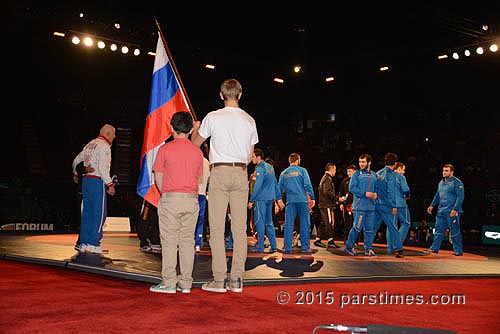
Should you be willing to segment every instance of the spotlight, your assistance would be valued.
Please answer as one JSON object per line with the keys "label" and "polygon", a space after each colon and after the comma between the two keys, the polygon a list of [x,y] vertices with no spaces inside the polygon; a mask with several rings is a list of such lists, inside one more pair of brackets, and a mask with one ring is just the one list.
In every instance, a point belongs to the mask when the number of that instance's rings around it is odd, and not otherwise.
{"label": "spotlight", "polygon": [[273,79],[274,82],[282,84],[284,83],[284,80],[280,78],[277,77]]}
{"label": "spotlight", "polygon": [[54,32],[53,35],[56,36],[61,37],[65,37],[65,34],[60,32]]}
{"label": "spotlight", "polygon": [[332,76],[328,77],[325,79],[325,82],[330,82],[334,81],[334,77]]}
{"label": "spotlight", "polygon": [[458,60],[459,58],[459,56],[457,52],[454,52],[452,55],[453,59]]}
{"label": "spotlight", "polygon": [[484,49],[482,47],[478,47],[476,50],[476,53],[480,55],[482,55],[484,53]]}
{"label": "spotlight", "polygon": [[382,68],[381,66],[379,70],[382,71],[380,72],[387,71],[389,70],[389,67],[387,66],[383,66]]}
{"label": "spotlight", "polygon": [[121,51],[123,54],[127,54],[129,51],[128,47],[127,46],[123,46],[121,49]]}
{"label": "spotlight", "polygon": [[115,23],[114,26],[116,29],[120,29],[121,27],[119,23]]}
{"label": "spotlight", "polygon": [[469,51],[468,49],[464,51],[464,55],[468,57],[469,57],[471,53],[470,54],[470,49]]}
{"label": "spotlight", "polygon": [[75,36],[74,36],[71,41],[72,41],[73,44],[77,45],[81,42],[80,41],[79,37]]}
{"label": "spotlight", "polygon": [[105,44],[103,41],[99,41],[97,44],[98,48],[100,49],[104,49],[106,45]]}
{"label": "spotlight", "polygon": [[84,42],[85,45],[89,47],[91,47],[93,45],[93,41],[92,38],[88,37],[85,37],[83,42]]}
{"label": "spotlight", "polygon": [[448,55],[444,54],[443,55],[439,55],[438,58],[440,60],[448,58]]}
{"label": "spotlight", "polygon": [[113,44],[110,45],[111,52],[112,51],[116,51],[117,49],[117,45],[113,43]]}
{"label": "spotlight", "polygon": [[299,65],[295,66],[294,67],[294,71],[295,73],[299,73],[301,70],[301,66],[297,66]]}
{"label": "spotlight", "polygon": [[140,55],[140,51],[137,47],[135,50],[134,48],[134,53],[132,53],[136,56],[139,56]]}
{"label": "spotlight", "polygon": [[150,50],[147,54],[151,56],[156,56],[156,53],[151,51]]}
{"label": "spotlight", "polygon": [[210,64],[206,64],[205,67],[207,69],[214,70],[215,69],[215,65]]}
{"label": "spotlight", "polygon": [[490,44],[489,50],[492,52],[496,52],[498,51],[498,47],[497,44],[492,44],[491,46]]}

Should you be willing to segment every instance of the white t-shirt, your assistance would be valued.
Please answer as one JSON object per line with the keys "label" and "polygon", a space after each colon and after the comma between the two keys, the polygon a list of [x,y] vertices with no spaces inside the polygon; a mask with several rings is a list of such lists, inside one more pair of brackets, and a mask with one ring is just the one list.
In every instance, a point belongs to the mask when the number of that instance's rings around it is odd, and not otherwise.
{"label": "white t-shirt", "polygon": [[198,132],[203,138],[207,138],[211,137],[209,157],[210,163],[229,162],[249,163],[251,159],[250,153],[251,145],[258,143],[258,135],[255,120],[241,108],[226,107],[211,112],[206,115],[202,122]]}

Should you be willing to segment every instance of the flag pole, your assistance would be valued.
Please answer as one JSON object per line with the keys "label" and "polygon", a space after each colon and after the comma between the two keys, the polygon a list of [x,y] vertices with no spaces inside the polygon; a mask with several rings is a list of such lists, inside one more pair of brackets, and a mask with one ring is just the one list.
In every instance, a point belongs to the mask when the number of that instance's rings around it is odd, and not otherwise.
{"label": "flag pole", "polygon": [[173,70],[179,82],[181,88],[187,101],[190,110],[189,110],[192,116],[195,121],[199,121],[195,113],[192,105],[186,91],[181,79],[169,48],[158,21],[155,16],[155,21],[160,37],[161,38]]}
{"label": "flag pole", "polygon": [[[160,25],[158,21],[155,16],[155,21],[160,37],[161,38],[166,52],[176,77],[178,80],[187,102],[190,110],[189,111],[195,121],[198,121],[198,119],[195,112],[190,100],[188,96],[185,88],[182,82],[182,80],[179,74],[171,53],[163,33]],[[204,142],[203,145],[207,154],[209,154],[209,148],[206,142]]]}

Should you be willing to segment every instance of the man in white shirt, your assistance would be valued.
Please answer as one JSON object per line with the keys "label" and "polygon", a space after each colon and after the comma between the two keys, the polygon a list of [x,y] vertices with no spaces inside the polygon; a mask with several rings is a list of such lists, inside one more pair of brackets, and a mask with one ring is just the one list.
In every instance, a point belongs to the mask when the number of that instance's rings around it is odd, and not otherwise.
{"label": "man in white shirt", "polygon": [[[212,263],[213,281],[203,284],[202,289],[213,292],[225,292],[229,289],[234,292],[242,292],[248,244],[246,230],[248,190],[248,177],[246,169],[247,165],[251,160],[254,146],[258,141],[258,136],[255,120],[238,106],[242,93],[242,85],[235,79],[227,79],[220,86],[220,96],[224,103],[224,108],[213,111],[207,114],[201,123],[195,122],[192,140],[196,145],[200,145],[210,137],[210,145],[209,160],[211,164],[208,209],[208,218],[210,230],[210,237],[209,241],[212,254]],[[234,242],[230,279],[227,279],[227,262],[224,244],[225,219],[228,203],[231,211],[231,230]]]}

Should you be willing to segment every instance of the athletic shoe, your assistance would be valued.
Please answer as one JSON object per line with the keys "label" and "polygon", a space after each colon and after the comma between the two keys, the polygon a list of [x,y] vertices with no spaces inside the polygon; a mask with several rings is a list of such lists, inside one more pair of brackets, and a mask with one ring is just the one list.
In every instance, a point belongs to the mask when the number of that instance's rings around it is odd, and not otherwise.
{"label": "athletic shoe", "polygon": [[335,243],[334,240],[329,240],[327,244],[327,248],[340,248],[340,246]]}
{"label": "athletic shoe", "polygon": [[156,244],[152,244],[151,246],[152,250],[157,251],[161,251],[162,249],[161,245]]}
{"label": "athletic shoe", "polygon": [[403,258],[403,251],[401,250],[399,251],[395,251],[394,253],[396,258]]}
{"label": "athletic shoe", "polygon": [[151,286],[149,290],[152,292],[163,293],[171,294],[175,294],[177,290],[176,286],[166,286],[161,283],[156,285]]}
{"label": "athletic shoe", "polygon": [[355,249],[353,248],[348,248],[347,246],[344,250],[344,252],[348,255],[352,256],[356,256],[358,255]]}
{"label": "athletic shoe", "polygon": [[322,248],[326,248],[328,246],[326,245],[325,244],[320,241],[322,240],[316,240],[314,243],[315,246]]}
{"label": "athletic shoe", "polygon": [[84,244],[76,244],[74,247],[75,250],[79,252],[85,252],[86,248],[86,245]]}
{"label": "athletic shoe", "polygon": [[422,252],[427,255],[433,255],[438,254],[438,252],[431,249],[425,249],[427,250],[423,250]]}
{"label": "athletic shoe", "polygon": [[455,252],[454,251],[453,256],[463,256],[463,253],[459,253]]}
{"label": "athletic shoe", "polygon": [[229,280],[227,286],[227,290],[238,293],[242,292],[243,288],[243,283],[241,278],[239,278],[235,280]]}
{"label": "athletic shoe", "polygon": [[198,245],[195,246],[195,251],[198,252],[202,251],[201,250],[201,247]]}
{"label": "athletic shoe", "polygon": [[225,293],[227,290],[226,286],[225,281],[210,281],[212,282],[204,283],[201,288],[201,289],[207,291],[221,293]]}
{"label": "athletic shoe", "polygon": [[109,253],[109,251],[108,249],[104,249],[100,246],[86,245],[85,250],[86,253],[101,254],[105,254]]}
{"label": "athletic shoe", "polygon": [[189,294],[191,292],[191,288],[182,288],[179,286],[177,286],[177,291],[182,293]]}
{"label": "athletic shoe", "polygon": [[149,245],[144,245],[146,246],[141,246],[140,249],[142,251],[148,252],[152,251],[152,247]]}
{"label": "athletic shoe", "polygon": [[364,254],[365,256],[374,257],[378,255],[371,249],[366,251],[365,252]]}

